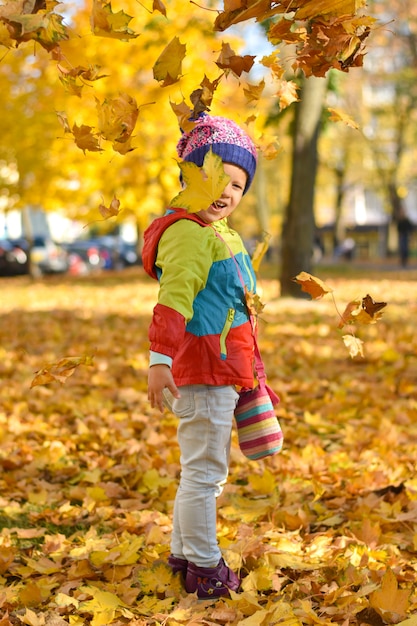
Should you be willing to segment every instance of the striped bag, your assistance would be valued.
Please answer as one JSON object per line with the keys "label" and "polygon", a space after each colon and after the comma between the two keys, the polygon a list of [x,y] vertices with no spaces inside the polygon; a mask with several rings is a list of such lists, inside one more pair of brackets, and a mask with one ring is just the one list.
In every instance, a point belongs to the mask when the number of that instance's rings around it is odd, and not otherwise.
{"label": "striped bag", "polygon": [[265,380],[261,377],[257,386],[253,389],[242,389],[234,414],[236,422],[239,446],[243,454],[250,459],[257,460],[280,453],[283,443],[283,435],[280,424],[275,414],[274,407],[279,401],[278,396],[266,385]]}

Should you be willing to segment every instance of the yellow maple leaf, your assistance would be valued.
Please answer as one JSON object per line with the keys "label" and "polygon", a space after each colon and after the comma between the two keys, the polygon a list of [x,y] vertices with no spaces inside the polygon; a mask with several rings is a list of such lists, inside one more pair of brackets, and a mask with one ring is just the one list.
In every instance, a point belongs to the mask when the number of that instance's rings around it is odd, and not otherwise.
{"label": "yellow maple leaf", "polygon": [[110,99],[106,99],[101,103],[96,97],[96,104],[98,115],[98,126],[100,134],[105,140],[112,141],[123,142],[128,140],[131,136],[136,124],[139,112],[138,106],[135,98],[125,93],[121,93],[118,97]]}
{"label": "yellow maple leaf", "polygon": [[397,623],[400,619],[405,617],[409,606],[411,590],[403,589],[405,590],[398,589],[398,582],[395,575],[391,569],[388,568],[382,579],[381,588],[371,593],[369,598],[370,606],[383,618],[385,623]]}
{"label": "yellow maple leaf", "polygon": [[224,170],[222,159],[210,150],[204,158],[203,166],[201,168],[191,162],[184,161],[178,164],[181,170],[184,183],[187,187],[171,200],[171,206],[185,209],[190,213],[196,213],[202,210],[208,209],[210,205],[216,202],[221,196],[230,179]]}
{"label": "yellow maple leaf", "polygon": [[178,81],[182,71],[182,61],[186,52],[186,45],[181,43],[178,37],[176,35],[165,48],[158,58],[153,67],[153,77],[159,82],[161,82],[163,87],[170,85]]}
{"label": "yellow maple leaf", "polygon": [[113,14],[111,3],[100,0],[94,0],[91,16],[91,25],[93,33],[98,36],[108,37],[118,39],[122,41],[126,41],[139,36],[135,32],[128,27],[129,22],[133,19],[122,10]]}
{"label": "yellow maple leaf", "polygon": [[10,15],[8,20],[15,35],[14,37],[18,43],[25,42],[32,40],[38,42],[46,51],[51,51],[58,47],[59,42],[68,39],[68,35],[67,30],[63,23],[63,17],[50,12],[40,12],[38,13],[15,15]]}
{"label": "yellow maple leaf", "polygon": [[138,577],[142,592],[147,595],[150,594],[155,594],[159,596],[164,595],[169,591],[171,592],[174,590],[177,594],[181,589],[181,584],[179,580],[179,576],[174,576],[169,566],[165,562],[157,561],[150,567],[145,568],[138,570]]}
{"label": "yellow maple leaf", "polygon": [[89,595],[93,598],[79,604],[79,612],[93,613],[93,618],[91,622],[91,626],[107,626],[113,621],[117,614],[133,617],[132,613],[128,611],[129,607],[113,593],[101,590],[95,587],[89,586],[84,586],[80,589]]}
{"label": "yellow maple leaf", "polygon": [[300,100],[297,94],[298,87],[295,82],[291,81],[282,80],[278,80],[277,83],[278,87],[275,94],[279,101],[279,106],[281,110],[285,109],[291,104]]}

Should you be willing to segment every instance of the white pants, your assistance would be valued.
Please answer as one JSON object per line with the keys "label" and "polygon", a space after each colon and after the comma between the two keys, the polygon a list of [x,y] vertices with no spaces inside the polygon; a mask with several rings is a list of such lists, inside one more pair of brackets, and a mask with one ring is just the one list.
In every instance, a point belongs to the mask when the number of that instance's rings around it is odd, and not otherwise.
{"label": "white pants", "polygon": [[215,567],[222,556],[217,541],[216,516],[216,498],[221,494],[228,475],[232,422],[238,395],[233,386],[192,385],[179,388],[181,399],[173,399],[170,393],[165,390],[166,403],[175,415],[179,417],[178,438],[181,454],[181,478],[175,501],[171,551],[174,556],[185,559],[200,567]]}

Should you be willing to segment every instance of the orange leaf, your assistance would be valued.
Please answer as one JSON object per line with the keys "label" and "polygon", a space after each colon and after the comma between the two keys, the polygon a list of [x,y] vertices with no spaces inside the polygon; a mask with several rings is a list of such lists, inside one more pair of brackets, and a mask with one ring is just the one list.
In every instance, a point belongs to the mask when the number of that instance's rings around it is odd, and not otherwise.
{"label": "orange leaf", "polygon": [[318,299],[322,297],[327,293],[331,293],[333,290],[330,288],[322,281],[318,278],[306,272],[300,272],[293,280],[301,285],[302,290],[310,295],[314,299]]}
{"label": "orange leaf", "polygon": [[343,328],[343,326],[351,322],[353,322],[353,313],[360,308],[361,304],[359,300],[355,300],[348,303],[342,315],[341,316],[341,321],[340,321],[338,326],[339,328]]}

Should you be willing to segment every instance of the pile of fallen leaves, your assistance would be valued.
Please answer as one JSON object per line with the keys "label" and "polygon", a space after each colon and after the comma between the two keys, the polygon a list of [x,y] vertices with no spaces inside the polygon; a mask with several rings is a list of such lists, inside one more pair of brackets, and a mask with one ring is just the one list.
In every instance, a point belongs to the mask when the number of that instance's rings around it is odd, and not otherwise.
{"label": "pile of fallen leaves", "polygon": [[172,506],[180,470],[175,417],[150,409],[146,397],[148,344],[147,331],[157,286],[139,270],[84,279],[64,278],[32,282],[27,277],[1,280],[0,317],[0,626],[26,624],[30,626],[183,625],[264,626],[392,624],[417,625],[417,481],[415,460],[417,440],[417,305],[411,298],[417,276],[412,272],[347,277],[323,276],[342,307],[370,292],[375,302],[389,301],[378,323],[359,327],[355,330],[364,352],[352,358],[346,350],[332,300],[280,299],[277,281],[261,280],[262,298],[266,305],[260,321],[260,343],[271,385],[282,399],[277,411],[286,438],[282,454],[260,462],[249,461],[240,453],[234,432],[229,482],[219,502],[218,530],[222,548],[230,565],[241,572],[243,592],[213,603],[186,594],[166,565],[170,539]]}

